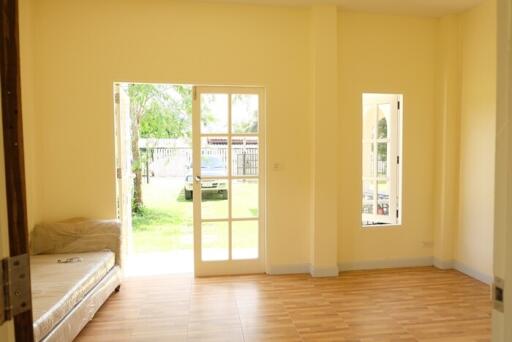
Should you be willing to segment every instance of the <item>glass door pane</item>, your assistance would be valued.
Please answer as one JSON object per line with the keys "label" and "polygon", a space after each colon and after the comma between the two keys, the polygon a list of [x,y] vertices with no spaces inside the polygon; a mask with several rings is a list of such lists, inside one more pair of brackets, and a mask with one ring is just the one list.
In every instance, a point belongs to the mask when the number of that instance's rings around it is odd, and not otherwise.
{"label": "glass door pane", "polygon": [[234,179],[232,182],[232,198],[233,202],[232,211],[232,218],[236,219],[239,218],[257,218],[259,215],[259,183],[258,179]]}
{"label": "glass door pane", "polygon": [[255,94],[231,94],[231,103],[232,113],[231,117],[232,129],[232,133],[236,134],[239,133],[258,133],[259,117],[259,96]]}
{"label": "glass door pane", "polygon": [[228,94],[210,94],[201,94],[201,133],[227,133],[228,123]]}
{"label": "glass door pane", "polygon": [[248,259],[254,259],[258,258],[258,242],[259,236],[258,232],[259,228],[259,221],[234,221],[232,224],[232,255],[233,259],[237,259],[241,260]]}
{"label": "glass door pane", "polygon": [[194,162],[200,165],[194,179],[194,190],[202,195],[194,197],[195,223],[196,275],[233,274],[263,272],[263,215],[262,210],[264,177],[261,173],[262,165],[261,143],[263,134],[261,90],[256,88],[198,87],[194,103],[194,124],[196,136],[194,142]]}

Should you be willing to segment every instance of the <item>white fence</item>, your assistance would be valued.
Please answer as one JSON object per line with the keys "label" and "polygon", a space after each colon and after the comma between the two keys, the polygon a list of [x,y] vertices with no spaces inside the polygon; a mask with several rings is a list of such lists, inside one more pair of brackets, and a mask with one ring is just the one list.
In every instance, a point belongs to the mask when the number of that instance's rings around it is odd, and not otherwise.
{"label": "white fence", "polygon": [[[141,148],[141,154],[145,162],[143,166],[143,173],[145,177],[149,176],[164,177],[184,177],[191,173],[190,169],[192,166],[192,149],[185,147],[148,147],[146,148]],[[258,145],[240,146],[233,145],[232,150],[232,174],[236,176],[253,175],[258,175]],[[228,162],[228,151],[226,146],[217,146],[213,145],[202,149],[202,155],[217,156],[224,161],[226,167]]]}

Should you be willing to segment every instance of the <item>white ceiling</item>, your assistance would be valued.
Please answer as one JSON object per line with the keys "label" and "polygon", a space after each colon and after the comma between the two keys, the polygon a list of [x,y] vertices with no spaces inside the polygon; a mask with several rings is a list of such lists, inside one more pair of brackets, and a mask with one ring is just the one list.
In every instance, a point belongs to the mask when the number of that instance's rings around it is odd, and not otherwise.
{"label": "white ceiling", "polygon": [[395,14],[405,14],[425,16],[438,17],[449,14],[461,12],[472,8],[484,0],[202,0],[210,2],[224,2],[254,4],[276,5],[289,6],[307,6],[317,4],[334,4],[344,9],[360,11]]}

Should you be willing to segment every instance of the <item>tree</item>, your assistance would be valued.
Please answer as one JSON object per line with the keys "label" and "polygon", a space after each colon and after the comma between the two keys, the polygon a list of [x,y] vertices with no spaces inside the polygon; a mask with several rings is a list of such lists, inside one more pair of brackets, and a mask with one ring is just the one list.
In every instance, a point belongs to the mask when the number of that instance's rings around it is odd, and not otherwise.
{"label": "tree", "polygon": [[[376,159],[380,162],[387,162],[388,154],[388,144],[384,143],[378,143],[377,146],[377,155],[378,159]],[[379,120],[378,121],[378,130],[377,128],[378,134],[378,139],[383,139],[387,138],[388,134],[387,120],[385,116]]]}
{"label": "tree", "polygon": [[191,136],[190,128],[192,100],[191,91],[190,87],[158,84],[128,84],[128,93],[130,100],[131,131],[132,167],[135,176],[134,181],[132,211],[139,214],[143,208],[142,179],[142,170],[143,160],[139,146],[139,141],[141,137],[148,138],[175,138],[187,136]]}
{"label": "tree", "polygon": [[140,137],[145,138],[170,138],[191,137],[191,131],[192,96],[190,87],[179,85],[159,85],[150,85],[156,88],[157,97],[153,99],[147,107],[145,112],[140,121]]}
{"label": "tree", "polygon": [[232,96],[232,110],[235,108],[239,109],[238,111],[234,111],[232,119],[232,123],[234,131],[238,133],[254,133],[258,131],[258,97],[254,95],[234,94]]}

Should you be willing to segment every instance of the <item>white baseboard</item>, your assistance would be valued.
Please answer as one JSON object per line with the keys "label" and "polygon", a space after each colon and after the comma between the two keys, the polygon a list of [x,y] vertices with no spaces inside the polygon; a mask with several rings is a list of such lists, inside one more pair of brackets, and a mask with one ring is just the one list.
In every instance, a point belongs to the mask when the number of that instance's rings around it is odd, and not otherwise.
{"label": "white baseboard", "polygon": [[339,263],[339,271],[369,270],[374,269],[397,268],[433,266],[433,261],[431,257],[425,257],[423,258],[401,259],[386,260],[364,261],[359,261],[347,263]]}
{"label": "white baseboard", "polygon": [[366,261],[358,261],[347,263],[339,263],[338,268],[334,267],[316,268],[307,263],[301,264],[296,264],[274,265],[269,267],[267,274],[273,275],[296,274],[310,274],[314,277],[324,277],[337,276],[342,271],[368,270],[377,269],[433,266],[442,269],[455,269],[486,284],[492,284],[493,280],[492,275],[485,274],[457,261],[451,261],[441,260],[430,257],[423,258],[401,259]]}
{"label": "white baseboard", "polygon": [[441,260],[433,257],[433,263],[435,267],[444,270],[450,269],[454,269],[469,276],[486,284],[492,284],[493,280],[492,275],[488,275],[478,271],[458,261],[454,260]]}
{"label": "white baseboard", "polygon": [[331,267],[314,267],[309,264],[289,264],[287,265],[271,265],[267,271],[267,274],[272,275],[298,274],[309,274],[314,277],[325,277],[338,276],[339,272],[337,266]]}
{"label": "white baseboard", "polygon": [[454,269],[458,270],[458,271],[467,275],[484,283],[489,285],[493,283],[493,276],[484,273],[476,270],[475,269],[455,260],[454,265]]}
{"label": "white baseboard", "polygon": [[433,260],[433,266],[439,269],[444,270],[453,269],[454,267],[454,261],[452,260],[442,260],[434,257]]}
{"label": "white baseboard", "polygon": [[311,266],[310,273],[312,277],[335,277],[339,275],[339,270],[337,266],[327,267],[319,267]]}
{"label": "white baseboard", "polygon": [[306,264],[293,264],[277,265],[273,265],[269,266],[267,270],[267,274],[272,275],[296,274],[298,274],[310,273],[310,265],[305,263]]}

